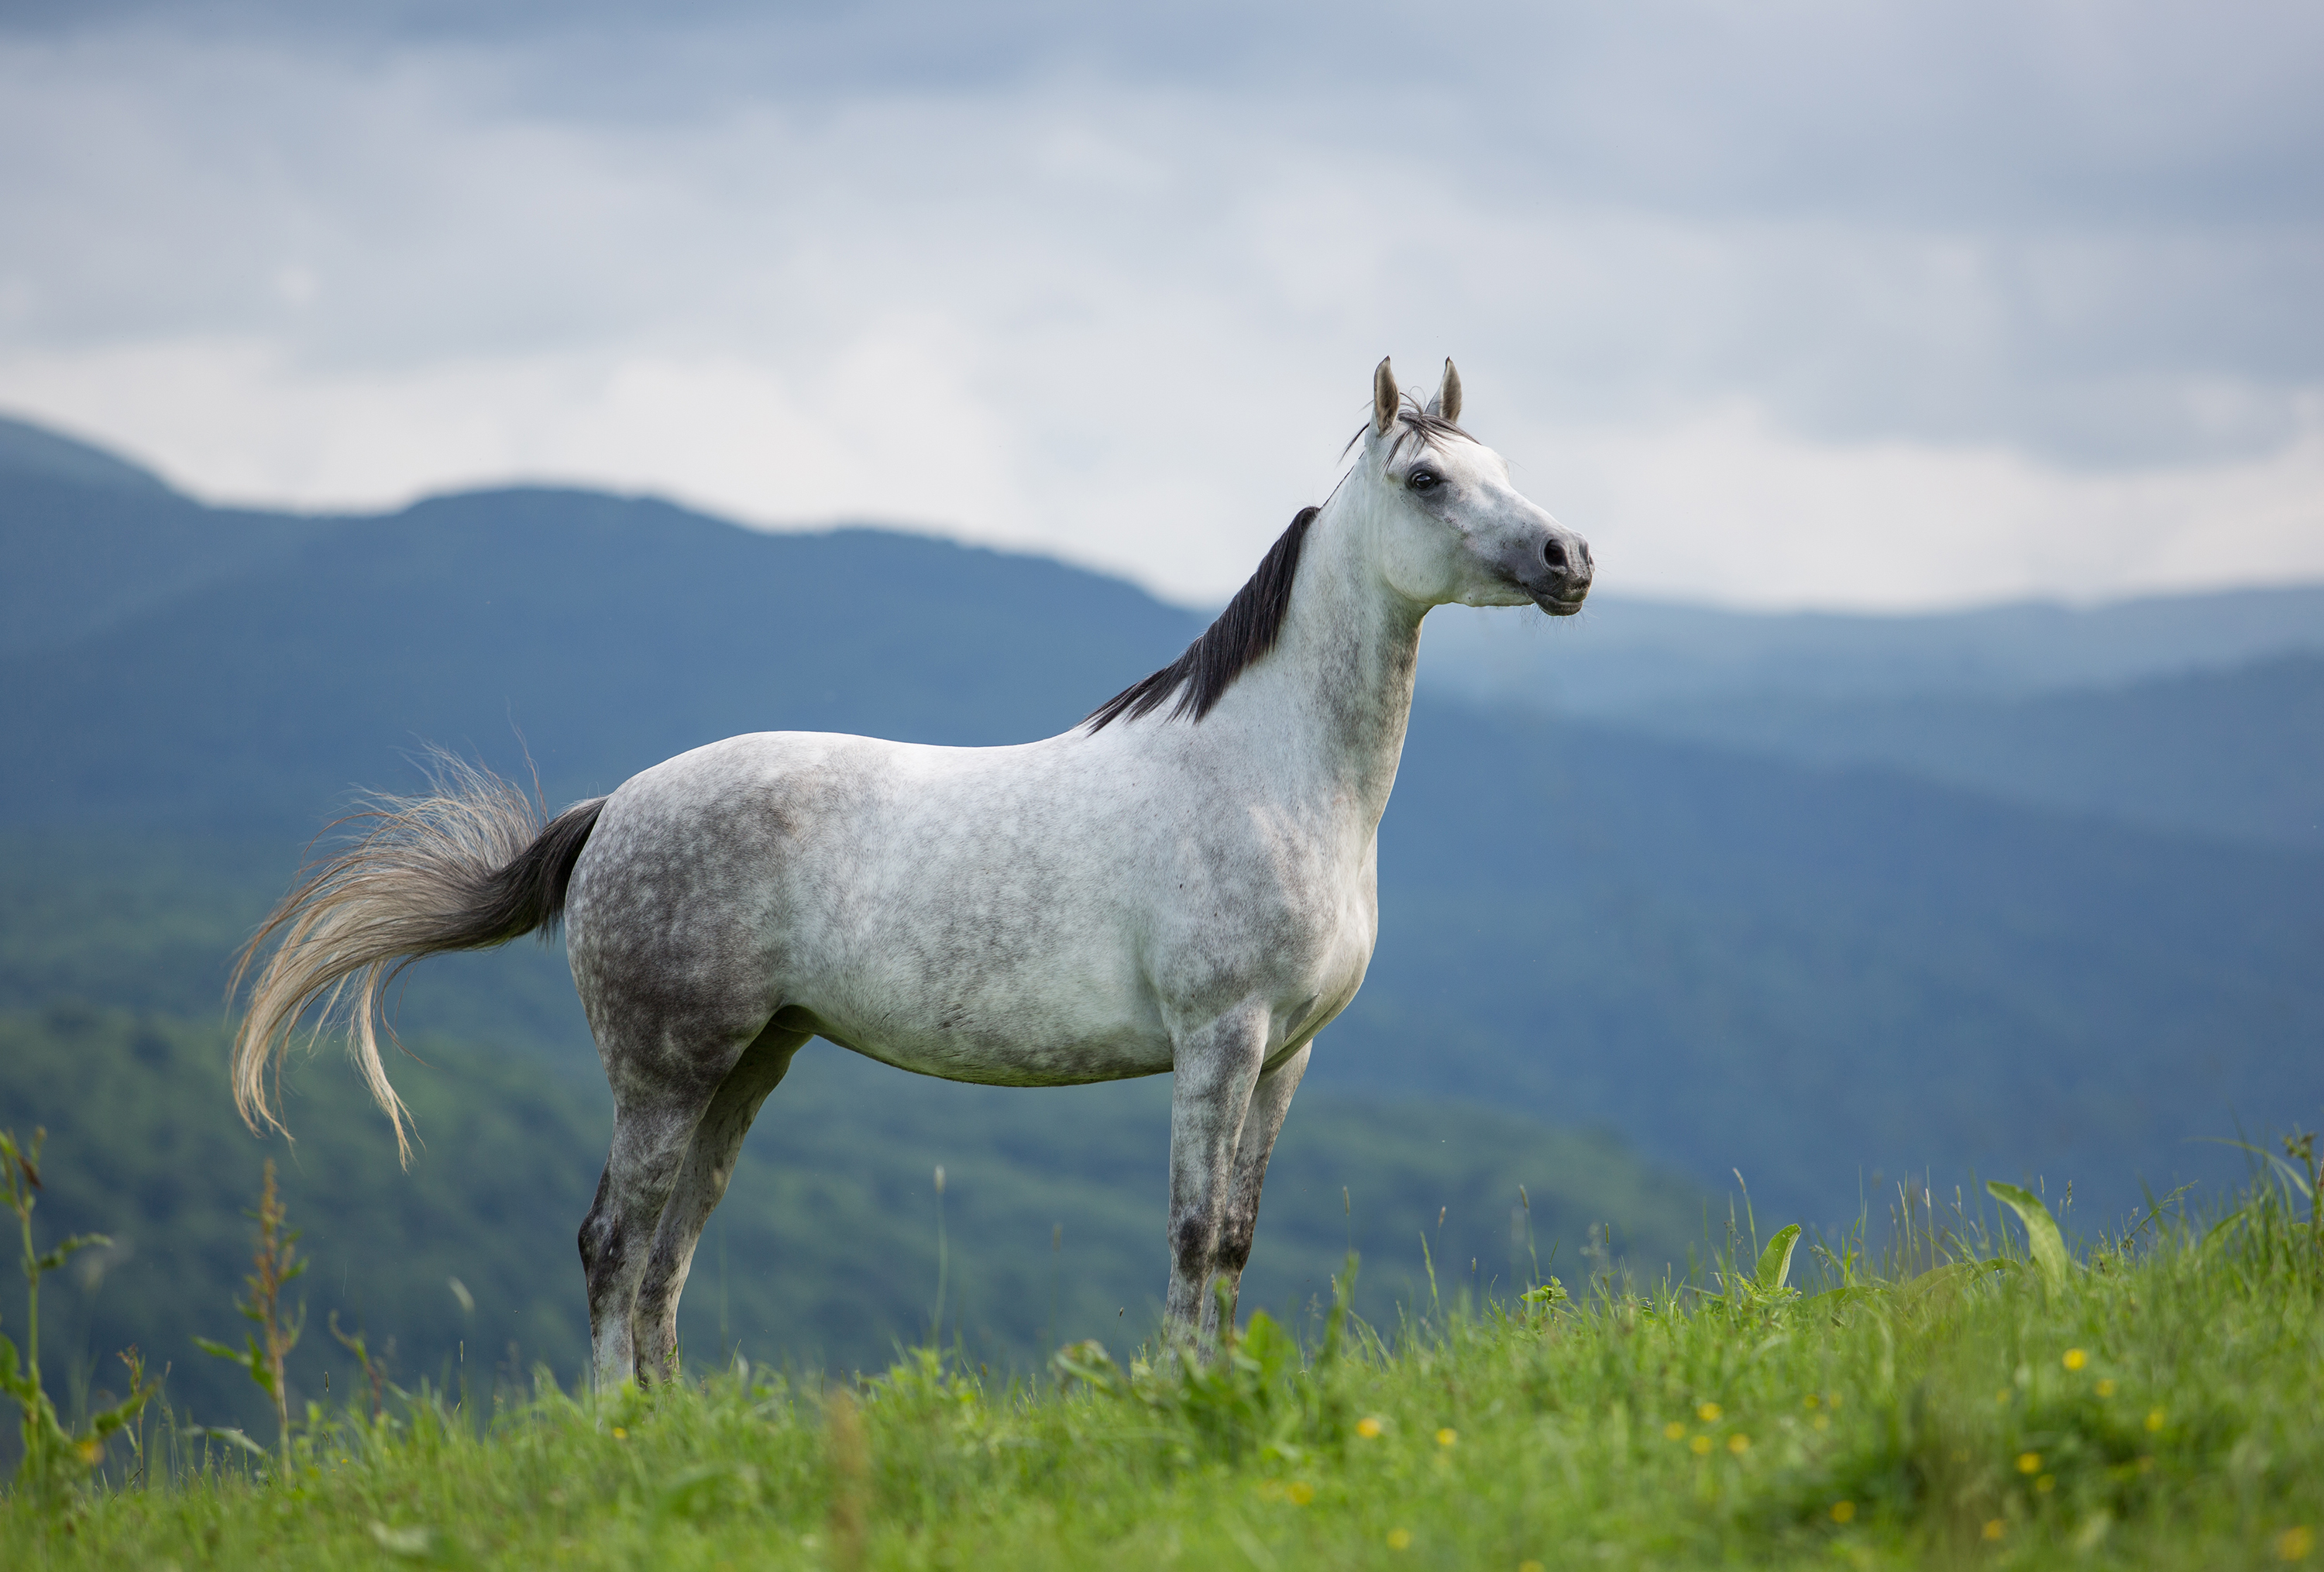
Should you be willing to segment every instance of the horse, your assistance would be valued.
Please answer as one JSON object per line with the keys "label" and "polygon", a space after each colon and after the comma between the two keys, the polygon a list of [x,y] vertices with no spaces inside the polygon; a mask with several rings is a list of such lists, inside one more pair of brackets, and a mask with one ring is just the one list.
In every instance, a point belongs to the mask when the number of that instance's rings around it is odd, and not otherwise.
{"label": "horse", "polygon": [[1170,1347],[1211,1348],[1250,1254],[1267,1161],[1319,1034],[1356,996],[1378,937],[1377,838],[1405,741],[1424,615],[1438,605],[1534,606],[1556,618],[1578,612],[1593,579],[1588,545],[1511,486],[1506,463],[1461,427],[1462,384],[1451,360],[1426,405],[1402,393],[1384,358],[1351,465],[1322,506],[1302,508],[1222,615],[1179,656],[1056,736],[1019,745],[947,748],[833,734],[769,732],[730,737],[676,756],[547,821],[514,785],[446,756],[427,795],[381,801],[363,834],[287,894],[241,953],[235,990],[270,943],[235,1040],[232,1077],[239,1112],[255,1132],[283,1129],[268,1081],[311,1012],[310,1043],[336,1021],[408,1161],[407,1112],[383,1073],[374,1024],[383,993],[402,968],[430,954],[495,946],[563,921],[568,962],[614,1098],[614,1124],[604,1174],[578,1235],[598,1387],[678,1377],[677,1309],[700,1233],[725,1190],[748,1127],[802,1045],[816,1037],[906,1071],[994,1086],[1055,1086],[1172,1073],[1165,1334]]}

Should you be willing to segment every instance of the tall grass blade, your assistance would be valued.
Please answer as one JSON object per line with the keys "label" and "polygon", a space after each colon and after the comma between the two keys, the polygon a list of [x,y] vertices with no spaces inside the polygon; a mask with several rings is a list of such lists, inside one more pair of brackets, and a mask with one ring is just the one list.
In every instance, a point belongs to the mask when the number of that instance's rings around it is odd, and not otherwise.
{"label": "tall grass blade", "polygon": [[268,1448],[257,1442],[238,1428],[219,1426],[187,1426],[180,1434],[189,1438],[215,1438],[263,1459],[271,1458],[272,1455]]}
{"label": "tall grass blade", "polygon": [[2280,1155],[2247,1142],[2231,1140],[2215,1140],[2212,1143],[2230,1146],[2261,1157],[2278,1174],[2292,1192],[2313,1204],[2316,1198],[2315,1188],[2309,1175],[2303,1173]]}
{"label": "tall grass blade", "polygon": [[1988,1193],[2015,1211],[2027,1234],[2030,1256],[2046,1283],[2052,1288],[2063,1286],[2069,1274],[2069,1258],[2059,1228],[2043,1201],[2032,1192],[2021,1187],[1988,1179],[1986,1186]]}
{"label": "tall grass blade", "polygon": [[1794,1251],[1803,1231],[1801,1225],[1794,1224],[1784,1226],[1771,1238],[1757,1260],[1755,1274],[1758,1289],[1764,1295],[1781,1291],[1786,1285]]}

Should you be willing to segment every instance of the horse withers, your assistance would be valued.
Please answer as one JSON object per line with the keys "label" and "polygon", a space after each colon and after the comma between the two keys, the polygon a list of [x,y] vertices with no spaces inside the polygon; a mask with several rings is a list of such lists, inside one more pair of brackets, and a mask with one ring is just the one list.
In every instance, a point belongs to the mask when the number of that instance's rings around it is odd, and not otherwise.
{"label": "horse withers", "polygon": [[1593,578],[1587,544],[1511,487],[1505,463],[1461,428],[1461,384],[1452,364],[1425,407],[1401,394],[1384,359],[1352,465],[1326,503],[1300,512],[1222,615],[1180,657],[1055,737],[1010,747],[938,747],[831,734],[768,732],[716,741],[652,767],[544,825],[521,791],[447,761],[430,795],[385,803],[361,838],[288,895],[243,954],[246,970],[270,942],[235,1044],[235,1087],[246,1120],[280,1128],[265,1079],[309,1010],[345,1017],[352,1052],[406,1151],[406,1113],[382,1068],[374,1024],[383,989],[403,966],[433,953],[495,945],[563,920],[569,963],[614,1097],[615,1124],[604,1177],[579,1234],[599,1385],[676,1373],[676,1311],[695,1248],[758,1109],[812,1036],[908,1071],[982,1084],[1042,1087],[1173,1073],[1166,1326],[1173,1338],[1207,1344],[1249,1259],[1268,1158],[1318,1033],[1357,994],[1377,938],[1376,838],[1405,740],[1423,616],[1437,605],[1534,606],[1556,617],[1578,611]]}

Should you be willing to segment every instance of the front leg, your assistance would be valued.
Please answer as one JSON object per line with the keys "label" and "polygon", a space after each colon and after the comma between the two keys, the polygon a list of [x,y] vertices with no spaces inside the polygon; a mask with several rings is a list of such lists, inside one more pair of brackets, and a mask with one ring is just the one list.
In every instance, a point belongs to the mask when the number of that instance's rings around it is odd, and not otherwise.
{"label": "front leg", "polygon": [[1259,1077],[1242,1127],[1233,1165],[1231,1187],[1224,1216],[1216,1269],[1227,1282],[1227,1309],[1231,1315],[1239,1297],[1240,1280],[1251,1252],[1264,1179],[1271,1151],[1308,1061],[1311,1044],[1304,1044],[1294,1053]]}
{"label": "front leg", "polygon": [[1220,1269],[1236,1153],[1254,1087],[1261,1074],[1272,1014],[1264,1003],[1251,1003],[1231,1011],[1199,1028],[1178,1035],[1174,1046],[1169,1229],[1171,1272],[1166,1301],[1166,1336],[1176,1344],[1196,1338],[1206,1348],[1217,1335],[1217,1308],[1210,1289]]}

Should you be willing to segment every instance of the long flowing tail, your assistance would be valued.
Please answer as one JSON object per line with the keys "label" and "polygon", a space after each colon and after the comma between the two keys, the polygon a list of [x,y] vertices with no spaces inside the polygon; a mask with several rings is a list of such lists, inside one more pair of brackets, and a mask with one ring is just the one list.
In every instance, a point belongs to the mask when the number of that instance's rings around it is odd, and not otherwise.
{"label": "long flowing tail", "polygon": [[270,1067],[277,1075],[301,1018],[319,1003],[309,1043],[343,1021],[351,1055],[395,1130],[400,1158],[409,1163],[408,1111],[383,1072],[374,1024],[383,991],[405,967],[430,954],[496,946],[553,923],[562,913],[573,869],[604,806],[603,797],[576,804],[546,824],[522,791],[486,771],[439,754],[429,794],[385,800],[355,819],[371,821],[358,842],[309,874],[285,897],[241,951],[228,993],[236,996],[262,950],[274,945],[252,988],[233,1052],[233,1084],[237,1109],[254,1130],[284,1129],[267,1083]]}

